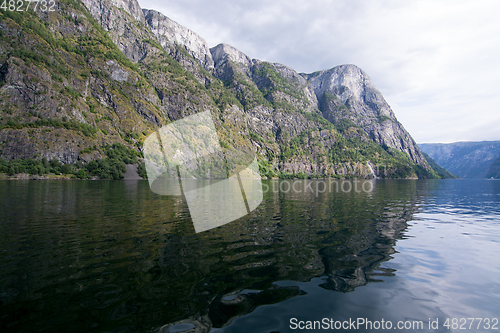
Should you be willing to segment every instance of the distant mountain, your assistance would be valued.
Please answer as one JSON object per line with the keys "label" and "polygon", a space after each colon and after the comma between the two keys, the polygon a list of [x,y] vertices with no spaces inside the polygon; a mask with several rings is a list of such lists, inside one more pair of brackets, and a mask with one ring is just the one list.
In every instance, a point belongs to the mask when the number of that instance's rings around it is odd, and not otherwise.
{"label": "distant mountain", "polygon": [[[123,150],[122,156],[129,156],[123,146],[140,155],[145,138],[161,126],[196,113],[210,110],[223,148],[251,147],[256,153],[263,171],[268,176],[342,176],[372,177],[368,170],[386,170],[378,177],[401,178],[439,178],[418,147],[366,73],[354,65],[343,65],[310,74],[300,74],[285,65],[253,59],[229,45],[223,44],[210,48],[203,38],[157,11],[141,8],[136,0],[62,0],[57,2],[57,10],[49,13],[32,11],[21,13],[0,10],[0,159],[7,161],[19,160],[56,161],[74,166],[65,168],[76,173],[82,165],[114,156],[108,148],[114,146]],[[31,165],[32,172],[44,173],[51,168],[44,162],[45,168],[39,167],[40,163]],[[6,162],[5,169],[17,171],[22,169]]]}
{"label": "distant mountain", "polygon": [[491,178],[500,179],[500,155],[492,164],[490,167],[490,168],[486,177],[489,178]]}
{"label": "distant mountain", "polygon": [[439,165],[460,178],[483,178],[490,177],[489,172],[492,167],[494,172],[495,168],[492,166],[494,162],[500,155],[500,141],[485,141],[481,142],[461,142],[446,144],[435,143],[429,144],[419,144],[421,150],[435,160]]}

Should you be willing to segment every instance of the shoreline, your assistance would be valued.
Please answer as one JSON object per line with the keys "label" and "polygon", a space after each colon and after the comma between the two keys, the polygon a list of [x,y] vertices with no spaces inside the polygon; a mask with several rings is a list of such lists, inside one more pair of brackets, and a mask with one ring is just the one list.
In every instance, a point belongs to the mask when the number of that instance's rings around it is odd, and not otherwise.
{"label": "shoreline", "polygon": [[[91,178],[83,179],[78,178],[73,174],[60,174],[62,175],[48,174],[39,175],[37,174],[33,175],[25,173],[21,173],[10,176],[4,173],[0,173],[0,180],[114,180],[112,179],[102,179],[95,176]],[[137,172],[137,164],[126,164],[126,171],[124,174],[124,178],[119,180],[145,180],[139,176]]]}
{"label": "shoreline", "polygon": [[[114,180],[112,179],[103,179],[96,177],[84,179],[80,179],[75,176],[71,174],[59,175],[52,175],[54,174],[44,175],[16,174],[11,176],[0,173],[0,180],[89,180],[93,181],[102,180]],[[274,177],[272,178],[262,178],[262,180],[304,180],[302,179],[311,180],[326,180],[330,179],[335,180],[349,180],[353,179],[374,180],[420,180],[417,178],[367,178],[345,177],[339,177],[341,178],[333,177],[295,178],[280,178]],[[146,180],[148,179],[141,178],[136,174],[130,174],[124,173],[125,177],[118,181],[137,180]],[[482,179],[490,180],[490,178],[477,178]]]}
{"label": "shoreline", "polygon": [[[84,180],[76,178],[74,175],[39,175],[21,174],[17,174],[10,176],[6,174],[0,174],[0,180]],[[93,179],[86,179],[89,180],[95,180]]]}

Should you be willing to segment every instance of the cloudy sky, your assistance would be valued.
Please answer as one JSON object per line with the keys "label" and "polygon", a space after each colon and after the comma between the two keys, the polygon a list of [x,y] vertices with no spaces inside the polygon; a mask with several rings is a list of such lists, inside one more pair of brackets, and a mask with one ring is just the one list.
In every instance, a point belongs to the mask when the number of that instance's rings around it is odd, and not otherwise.
{"label": "cloudy sky", "polygon": [[143,8],[155,9],[202,36],[211,47],[223,42],[232,45],[252,58],[285,64],[300,72],[308,73],[348,63],[357,65],[369,75],[391,106],[397,117],[418,143],[496,140],[500,140],[500,28],[500,1],[417,1],[377,1],[275,0],[271,1],[257,0],[138,0]]}

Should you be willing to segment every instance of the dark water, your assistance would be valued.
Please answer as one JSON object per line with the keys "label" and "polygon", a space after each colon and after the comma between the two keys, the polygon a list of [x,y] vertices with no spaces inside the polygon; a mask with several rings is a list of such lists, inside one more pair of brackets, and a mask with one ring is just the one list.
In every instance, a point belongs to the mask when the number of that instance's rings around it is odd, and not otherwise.
{"label": "dark water", "polygon": [[[146,181],[0,181],[0,332],[180,332],[188,330],[203,332],[298,332],[291,328],[291,319],[298,321],[347,321],[362,318],[372,321],[422,321],[425,327],[416,329],[408,328],[400,331],[431,332],[500,331],[500,325],[490,321],[490,329],[477,321],[467,330],[443,326],[447,318],[500,318],[500,181],[473,180],[401,181],[376,181],[372,192],[294,193],[266,193],[262,204],[248,216],[218,228],[196,234],[185,202],[181,197],[159,196],[151,192]],[[438,322],[438,329],[429,329],[429,320]],[[361,327],[349,331],[383,331]]]}

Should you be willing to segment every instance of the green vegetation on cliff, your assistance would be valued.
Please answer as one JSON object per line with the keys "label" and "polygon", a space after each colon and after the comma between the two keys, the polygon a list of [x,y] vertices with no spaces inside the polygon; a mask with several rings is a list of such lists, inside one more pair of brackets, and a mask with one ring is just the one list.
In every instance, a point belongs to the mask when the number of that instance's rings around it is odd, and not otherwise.
{"label": "green vegetation on cliff", "polygon": [[[252,147],[256,152],[263,175],[269,177],[296,178],[313,177],[372,177],[367,171],[368,165],[376,166],[378,177],[399,178],[434,178],[439,176],[432,170],[416,165],[401,151],[376,144],[363,129],[348,119],[349,109],[332,95],[324,94],[325,101],[346,114],[342,119],[327,118],[315,105],[304,79],[282,65],[258,61],[250,68],[245,69],[235,62],[227,61],[221,76],[202,68],[182,46],[174,44],[163,47],[155,36],[144,24],[137,22],[129,15],[118,23],[130,27],[130,35],[138,34],[132,45],[139,45],[141,56],[134,63],[118,48],[131,41],[125,35],[117,37],[105,31],[80,1],[61,0],[57,11],[46,14],[31,11],[20,13],[0,11],[0,151],[1,173],[58,174],[71,174],[79,178],[98,178],[121,179],[126,164],[139,164],[138,172],[145,177],[145,168],[140,157],[145,139],[161,126],[195,113],[210,110],[223,148],[228,152]],[[107,10],[121,12],[118,8],[108,4]]]}
{"label": "green vegetation on cliff", "polygon": [[454,175],[447,170],[436,163],[430,156],[425,153],[423,153],[426,159],[429,164],[437,174],[438,174],[439,178],[446,179],[454,179],[458,178],[458,177]]}
{"label": "green vegetation on cliff", "polygon": [[[43,175],[51,174],[54,175],[66,175],[74,178],[85,179],[95,178],[104,179],[113,179],[115,180],[122,179],[126,170],[126,164],[135,164],[139,162],[140,154],[120,144],[113,144],[115,145],[103,147],[104,153],[107,158],[94,160],[87,163],[78,162],[74,164],[68,163],[64,164],[55,159],[49,161],[45,158],[38,160],[28,160],[22,159],[7,161],[0,158],[0,173],[6,174],[12,176],[16,174]],[[99,148],[94,147],[92,148],[86,148],[82,153],[89,153]],[[143,167],[138,168],[139,175],[144,176]]]}

